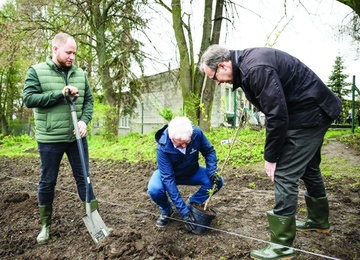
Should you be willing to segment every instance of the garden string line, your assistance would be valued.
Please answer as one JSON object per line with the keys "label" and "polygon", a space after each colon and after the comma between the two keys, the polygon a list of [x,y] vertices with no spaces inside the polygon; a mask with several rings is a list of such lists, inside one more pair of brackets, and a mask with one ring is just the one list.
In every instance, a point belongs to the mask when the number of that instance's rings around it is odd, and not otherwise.
{"label": "garden string line", "polygon": [[[271,242],[256,238],[236,233],[207,226],[204,226],[200,224],[194,223],[193,224],[197,226],[198,226],[219,232],[238,237],[256,241],[269,244],[285,247],[287,246],[285,246],[276,244]],[[133,210],[150,215],[158,216],[158,214],[153,213],[146,210],[142,210],[132,207],[134,208],[127,207],[123,205],[121,205],[117,203],[110,202],[97,198],[99,202],[116,206],[121,206],[124,210],[125,208],[129,212]],[[316,256],[321,257],[325,259],[337,260],[341,260],[340,259],[308,251],[292,247],[286,247],[302,253]],[[15,180],[25,183],[34,184],[32,185],[37,185],[39,184],[33,182],[18,178],[6,175],[0,173],[0,177],[1,176]],[[78,194],[76,193],[65,190],[58,188],[55,189],[58,191],[63,192],[74,196],[78,196]],[[168,216],[169,219],[180,222],[184,223],[188,223],[185,221],[180,219],[169,217]]]}

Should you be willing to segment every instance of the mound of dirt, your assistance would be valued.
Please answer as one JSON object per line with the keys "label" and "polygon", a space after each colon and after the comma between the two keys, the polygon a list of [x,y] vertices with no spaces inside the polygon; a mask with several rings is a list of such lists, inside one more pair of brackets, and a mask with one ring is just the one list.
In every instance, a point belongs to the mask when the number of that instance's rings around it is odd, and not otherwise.
{"label": "mound of dirt", "polygon": [[[94,243],[83,222],[84,208],[77,195],[74,181],[67,160],[63,160],[58,181],[52,222],[51,239],[47,244],[40,245],[35,242],[40,228],[37,201],[37,186],[40,169],[38,158],[10,158],[0,157],[0,250],[0,259],[226,259],[249,259],[250,250],[265,247],[270,236],[266,215],[266,211],[272,209],[274,200],[272,183],[268,180],[261,165],[249,168],[227,167],[225,171],[225,187],[211,200],[211,207],[216,210],[217,214],[208,231],[202,235],[195,235],[186,230],[179,214],[175,214],[171,223],[166,228],[156,228],[155,222],[159,214],[157,206],[152,203],[147,193],[147,183],[155,167],[153,162],[132,163],[103,160],[91,160],[90,165],[93,185],[100,204],[99,212],[106,225],[114,231],[98,244]],[[330,204],[330,218],[332,231],[329,236],[315,233],[298,233],[294,245],[297,252],[295,259],[323,259],[327,257],[342,259],[360,259],[360,226],[359,178],[358,173],[346,175],[343,179],[335,176],[325,178]],[[343,157],[348,159],[350,164],[359,165],[359,153],[337,142],[332,142],[324,147],[324,166],[328,167],[336,163],[334,158]],[[304,218],[306,210],[303,196],[299,195],[298,218]],[[180,186],[180,191],[185,199],[198,188]],[[305,191],[302,185],[300,195]]]}

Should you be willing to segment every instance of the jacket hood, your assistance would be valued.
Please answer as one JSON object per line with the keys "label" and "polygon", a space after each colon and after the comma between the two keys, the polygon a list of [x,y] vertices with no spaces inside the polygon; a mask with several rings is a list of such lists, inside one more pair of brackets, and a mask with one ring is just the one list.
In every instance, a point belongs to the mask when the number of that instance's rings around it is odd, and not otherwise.
{"label": "jacket hood", "polygon": [[[157,143],[164,143],[166,142],[167,132],[168,125],[167,124],[162,127],[162,128],[157,131],[155,135],[155,139]],[[166,132],[164,135],[165,130]]]}

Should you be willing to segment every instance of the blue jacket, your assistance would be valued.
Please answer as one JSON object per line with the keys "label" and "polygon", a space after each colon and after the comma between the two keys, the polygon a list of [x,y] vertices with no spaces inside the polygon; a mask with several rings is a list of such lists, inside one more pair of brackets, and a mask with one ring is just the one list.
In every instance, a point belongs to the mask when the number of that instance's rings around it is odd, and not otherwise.
{"label": "blue jacket", "polygon": [[193,132],[190,143],[186,146],[186,154],[181,153],[178,149],[175,148],[169,137],[167,127],[162,128],[156,133],[155,138],[158,144],[156,149],[157,153],[157,168],[160,172],[162,181],[169,196],[180,214],[183,216],[189,212],[188,208],[182,198],[176,184],[175,180],[181,180],[186,179],[194,175],[199,168],[199,154],[201,153],[205,159],[207,172],[209,177],[216,173],[217,169],[217,159],[215,150],[200,128],[193,126]]}
{"label": "blue jacket", "polygon": [[272,162],[276,162],[279,158],[285,138],[287,130],[314,127],[326,122],[336,119],[341,111],[342,106],[341,101],[321,80],[316,74],[298,59],[282,51],[271,48],[261,47],[263,48],[251,48],[240,51],[230,51],[233,69],[233,90],[240,87],[244,92],[247,99],[261,111],[266,115],[266,138],[264,156],[265,160]]}

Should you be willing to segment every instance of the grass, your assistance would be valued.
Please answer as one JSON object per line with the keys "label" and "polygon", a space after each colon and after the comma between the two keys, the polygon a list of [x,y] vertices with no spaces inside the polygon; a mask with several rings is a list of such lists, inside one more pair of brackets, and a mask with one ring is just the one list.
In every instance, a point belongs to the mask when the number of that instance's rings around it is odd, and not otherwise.
{"label": "grass", "polygon": [[0,135],[0,156],[16,157],[17,156],[34,156],[34,152],[37,156],[37,144],[35,140],[29,136],[28,135],[14,136],[4,136]]}
{"label": "grass", "polygon": [[[118,137],[116,141],[108,141],[101,136],[93,135],[88,137],[89,149],[90,157],[96,159],[126,160],[130,162],[149,161],[155,161],[155,157],[156,143],[154,139],[154,133],[144,134],[132,133],[126,136]],[[265,129],[253,130],[249,128],[239,129],[238,135],[236,139],[227,165],[242,166],[250,167],[255,164],[263,163],[263,149],[265,138]],[[5,137],[0,135],[0,156],[6,156],[10,157],[21,156],[38,156],[36,141],[28,135],[16,136],[7,136]],[[228,156],[231,145],[236,133],[236,129],[230,128],[217,128],[206,134],[210,141],[215,147],[219,162],[219,169],[224,161]],[[360,150],[359,144],[360,134],[358,127],[353,135],[349,129],[330,129],[325,136],[325,143],[334,139],[339,140]],[[346,158],[338,158],[337,167],[346,166]],[[325,165],[323,170],[325,174],[335,171],[328,166],[325,159]],[[346,169],[349,171],[356,171],[359,169]],[[225,144],[222,144],[224,140],[231,141]]]}

